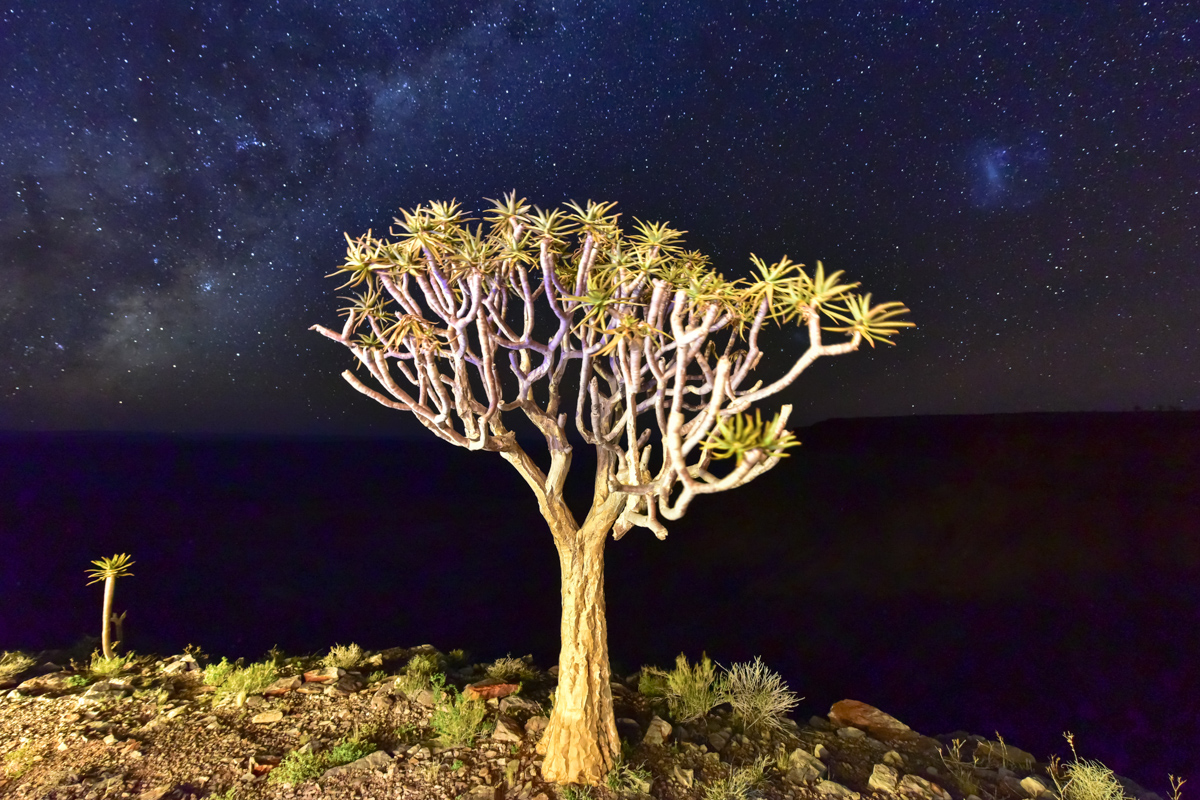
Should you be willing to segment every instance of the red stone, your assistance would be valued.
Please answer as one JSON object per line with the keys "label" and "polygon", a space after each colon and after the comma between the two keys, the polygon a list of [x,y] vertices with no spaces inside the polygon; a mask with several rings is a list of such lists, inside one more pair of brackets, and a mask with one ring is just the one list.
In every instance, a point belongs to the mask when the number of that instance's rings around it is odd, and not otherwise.
{"label": "red stone", "polygon": [[469,699],[485,700],[495,698],[502,698],[514,693],[520,688],[518,684],[507,683],[500,679],[488,678],[467,686],[463,694]]}
{"label": "red stone", "polygon": [[842,700],[833,705],[828,716],[831,722],[839,727],[853,727],[863,730],[877,738],[892,739],[910,739],[918,737],[908,726],[891,716],[868,704],[853,700]]}

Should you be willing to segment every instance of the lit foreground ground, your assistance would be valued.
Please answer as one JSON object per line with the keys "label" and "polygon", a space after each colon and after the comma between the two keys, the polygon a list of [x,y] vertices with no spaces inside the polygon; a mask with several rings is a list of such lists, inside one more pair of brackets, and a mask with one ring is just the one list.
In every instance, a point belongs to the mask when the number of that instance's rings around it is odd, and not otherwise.
{"label": "lit foreground ground", "polygon": [[[1010,744],[959,731],[931,738],[913,731],[881,711],[851,700],[835,704],[829,715],[800,724],[783,714],[768,714],[749,724],[745,709],[756,704],[712,703],[702,672],[644,670],[627,677],[614,675],[613,694],[623,757],[601,787],[555,786],[541,781],[536,745],[552,708],[556,676],[518,658],[471,666],[459,650],[445,655],[427,646],[363,653],[354,648],[336,648],[324,657],[274,657],[242,669],[196,653],[163,658],[143,656],[81,664],[79,652],[41,653],[26,661],[9,654],[6,675],[0,662],[0,797],[158,800],[213,797],[221,800],[402,798],[516,800],[636,798],[731,800],[743,798],[846,800],[1022,800],[1026,798],[1077,800],[1162,799],[1086,760],[1048,764]],[[663,697],[684,685],[692,698]],[[769,690],[759,697],[770,708]]]}

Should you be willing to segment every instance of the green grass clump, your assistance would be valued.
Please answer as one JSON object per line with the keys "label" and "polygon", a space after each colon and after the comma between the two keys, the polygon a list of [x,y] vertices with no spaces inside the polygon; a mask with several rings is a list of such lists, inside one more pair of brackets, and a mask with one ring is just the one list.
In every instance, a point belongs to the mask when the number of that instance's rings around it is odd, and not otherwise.
{"label": "green grass clump", "polygon": [[134,656],[133,652],[123,655],[115,655],[110,658],[103,657],[98,649],[92,655],[89,669],[92,673],[110,677],[115,676],[125,668],[126,664],[130,663]]}
{"label": "green grass clump", "polygon": [[639,673],[638,689],[639,693],[646,697],[665,697],[670,693],[665,672],[654,667],[644,665]]}
{"label": "green grass clump", "polygon": [[34,665],[34,659],[21,651],[3,651],[0,655],[0,680],[10,679],[22,673]]}
{"label": "green grass clump", "polygon": [[783,731],[786,715],[801,699],[791,692],[779,674],[768,669],[759,656],[753,662],[733,664],[724,676],[722,698],[732,706],[734,718],[742,723],[746,732],[758,730]]}
{"label": "green grass clump", "polygon": [[486,667],[485,671],[488,677],[508,682],[521,681],[530,681],[536,678],[537,674],[526,659],[515,659],[510,656],[499,659]]}
{"label": "green grass clump", "polygon": [[430,722],[431,727],[438,733],[439,739],[445,746],[471,746],[480,732],[480,728],[486,713],[486,706],[480,701],[467,698],[451,686],[447,692],[444,683],[444,675],[438,674],[431,679],[435,696],[435,706]]}
{"label": "green grass clump", "polygon": [[299,784],[320,777],[327,769],[351,763],[379,749],[375,744],[365,739],[354,736],[340,743],[326,753],[302,752],[298,750],[289,752],[282,760],[280,764],[271,771],[267,782],[274,783]]}
{"label": "green grass clump", "polygon": [[431,677],[437,672],[439,664],[435,656],[420,654],[412,657],[406,665],[402,674],[396,678],[395,687],[406,694],[414,694],[424,689],[432,688]]}
{"label": "green grass clump", "polygon": [[267,778],[268,783],[276,783],[299,784],[317,778],[328,768],[323,755],[309,752],[303,752],[296,750],[286,754],[279,765],[272,769]]}
{"label": "green grass clump", "polygon": [[226,658],[222,658],[221,663],[210,664],[204,668],[202,681],[207,685],[217,687],[221,686],[227,679],[237,668],[235,665],[229,663]]}
{"label": "green grass clump", "polygon": [[34,758],[37,754],[35,749],[31,743],[26,742],[3,755],[3,768],[0,773],[10,778],[19,778],[33,766]]}
{"label": "green grass clump", "polygon": [[223,657],[221,663],[205,667],[203,679],[205,684],[215,687],[219,697],[237,696],[243,694],[249,695],[260,693],[277,680],[278,673],[274,664],[270,662],[255,663],[243,668],[231,664]]}
{"label": "green grass clump", "polygon": [[647,770],[635,768],[629,765],[625,759],[624,752],[617,759],[612,768],[606,775],[605,784],[613,792],[619,794],[638,792],[639,793],[648,793],[650,786],[651,775]]}
{"label": "green grass clump", "polygon": [[364,656],[363,652],[357,644],[353,643],[347,646],[335,645],[321,662],[324,666],[346,669],[352,669],[361,664]]}
{"label": "green grass clump", "polygon": [[738,768],[731,768],[728,776],[714,781],[706,787],[703,796],[704,800],[746,800],[754,796],[753,792],[764,784],[764,770],[769,760],[762,756],[752,764]]}
{"label": "green grass clump", "polygon": [[1112,771],[1098,761],[1080,760],[1074,746],[1072,733],[1063,734],[1072,750],[1073,761],[1065,766],[1052,758],[1050,774],[1058,788],[1060,797],[1064,800],[1125,800],[1126,796],[1123,788]]}
{"label": "green grass clump", "polygon": [[675,671],[667,672],[651,667],[643,667],[643,676],[649,673],[665,681],[668,704],[672,716],[676,722],[684,723],[703,717],[713,708],[724,701],[724,681],[718,679],[713,664],[706,654],[702,654],[702,661],[693,666],[689,664],[685,655],[681,653],[677,658]]}
{"label": "green grass clump", "polygon": [[367,740],[354,737],[340,743],[333,748],[327,755],[328,766],[333,767],[351,763],[372,753],[379,749],[375,744]]}

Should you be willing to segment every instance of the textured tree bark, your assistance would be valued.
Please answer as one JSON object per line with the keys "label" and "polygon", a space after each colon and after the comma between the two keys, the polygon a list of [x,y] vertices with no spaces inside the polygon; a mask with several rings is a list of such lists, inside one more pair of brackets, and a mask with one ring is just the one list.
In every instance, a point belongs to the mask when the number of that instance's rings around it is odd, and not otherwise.
{"label": "textured tree bark", "polygon": [[110,632],[111,610],[113,602],[115,586],[115,578],[110,575],[105,581],[103,604],[102,639],[102,651],[105,658],[113,659],[113,654],[110,642],[111,637]]}
{"label": "textured tree bark", "polygon": [[620,751],[612,700],[605,611],[603,551],[608,528],[597,531],[592,519],[572,535],[566,531],[555,531],[562,575],[562,603],[561,644],[558,682],[551,719],[536,749],[543,756],[542,775],[549,782],[595,785],[602,782]]}

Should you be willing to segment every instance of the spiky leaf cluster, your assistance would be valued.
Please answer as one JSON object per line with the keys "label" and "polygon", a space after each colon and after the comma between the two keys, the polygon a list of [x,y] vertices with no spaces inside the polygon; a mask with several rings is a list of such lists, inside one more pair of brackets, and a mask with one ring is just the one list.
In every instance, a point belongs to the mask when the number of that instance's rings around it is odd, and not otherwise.
{"label": "spiky leaf cluster", "polygon": [[[348,347],[384,391],[370,388],[348,372],[343,375],[357,390],[390,407],[412,412],[428,430],[458,446],[503,452],[536,490],[552,497],[559,472],[542,473],[523,452],[502,420],[507,412],[522,412],[545,436],[555,464],[568,452],[563,378],[569,363],[579,362],[574,427],[602,453],[610,491],[627,495],[628,504],[614,531],[637,523],[665,536],[658,517],[677,519],[695,494],[733,489],[771,468],[797,442],[785,429],[789,406],[768,423],[744,413],[753,403],[780,392],[818,357],[848,353],[865,343],[888,342],[906,326],[906,307],[893,302],[876,305],[840,272],[827,273],[820,262],[810,271],[785,256],[772,264],[752,255],[750,276],[732,279],[715,270],[706,255],[684,249],[683,232],[666,223],[637,220],[626,231],[613,203],[572,203],[545,211],[511,193],[491,204],[477,221],[457,201],[433,202],[400,212],[386,239],[367,234],[347,241],[346,261],[332,274],[351,290],[341,333],[314,325],[314,329]],[[765,327],[793,324],[807,330],[809,345],[784,376],[766,385],[748,380],[762,358],[758,337]],[[734,471],[720,478],[708,471],[711,462],[734,458]],[[824,343],[821,331],[846,334],[844,342]]]}

